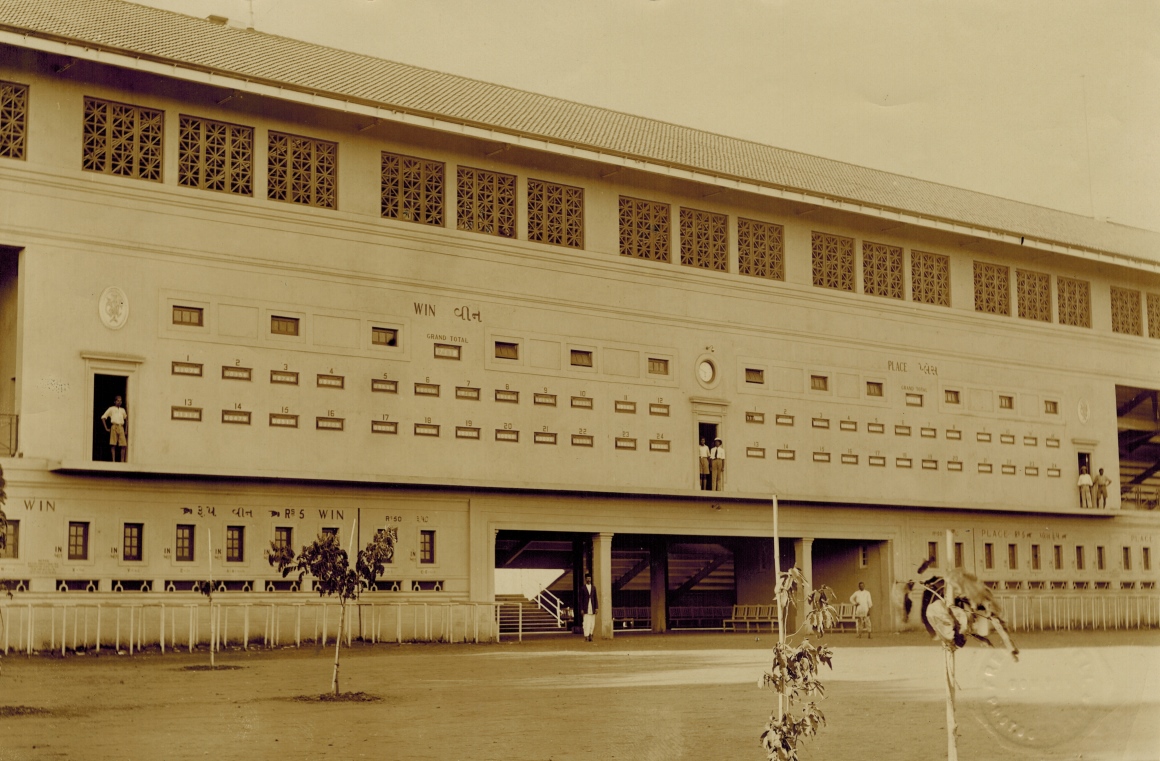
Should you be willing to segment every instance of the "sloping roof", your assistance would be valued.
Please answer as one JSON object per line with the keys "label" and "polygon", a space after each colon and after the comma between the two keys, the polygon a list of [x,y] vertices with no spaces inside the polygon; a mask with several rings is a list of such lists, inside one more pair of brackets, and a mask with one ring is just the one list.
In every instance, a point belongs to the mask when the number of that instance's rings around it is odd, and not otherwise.
{"label": "sloping roof", "polygon": [[118,0],[0,0],[0,28],[24,35],[47,38],[200,70],[409,112],[710,174],[979,228],[1066,246],[1139,259],[1153,266],[1160,262],[1160,233],[1117,224],[694,129],[251,30],[245,30]]}

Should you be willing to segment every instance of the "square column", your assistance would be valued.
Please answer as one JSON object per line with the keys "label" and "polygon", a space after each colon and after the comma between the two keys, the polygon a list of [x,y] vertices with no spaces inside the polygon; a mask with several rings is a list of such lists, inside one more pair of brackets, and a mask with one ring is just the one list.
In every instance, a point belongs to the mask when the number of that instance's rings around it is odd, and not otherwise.
{"label": "square column", "polygon": [[593,583],[596,589],[599,608],[597,612],[595,636],[601,639],[612,639],[614,632],[612,590],[611,547],[613,533],[592,534],[592,565]]}
{"label": "square column", "polygon": [[655,633],[663,633],[667,631],[667,595],[669,578],[668,569],[668,563],[667,540],[663,538],[653,540],[650,546],[650,554],[649,558],[650,574],[651,631]]}
{"label": "square column", "polygon": [[791,609],[794,621],[792,625],[795,630],[805,623],[806,607],[806,599],[813,586],[812,561],[812,545],[814,540],[811,536],[793,540],[795,560],[795,565],[801,570],[806,581],[804,588],[800,590],[796,600],[796,605]]}

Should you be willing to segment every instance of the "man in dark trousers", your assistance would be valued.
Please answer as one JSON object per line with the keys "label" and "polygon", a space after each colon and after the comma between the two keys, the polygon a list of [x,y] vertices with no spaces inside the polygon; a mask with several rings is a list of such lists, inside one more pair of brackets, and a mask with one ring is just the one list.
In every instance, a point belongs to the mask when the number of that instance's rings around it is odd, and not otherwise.
{"label": "man in dark trousers", "polygon": [[580,588],[579,594],[578,607],[583,617],[583,635],[588,642],[592,640],[598,606],[597,592],[592,582],[591,573],[585,574],[584,583]]}

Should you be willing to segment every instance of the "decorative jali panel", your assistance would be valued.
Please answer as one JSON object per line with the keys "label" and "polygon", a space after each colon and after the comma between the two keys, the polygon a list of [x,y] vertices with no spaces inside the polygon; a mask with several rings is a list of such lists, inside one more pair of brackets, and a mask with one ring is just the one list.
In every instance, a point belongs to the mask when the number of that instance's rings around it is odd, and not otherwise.
{"label": "decorative jali panel", "polygon": [[338,144],[333,142],[270,131],[268,145],[268,186],[267,195],[269,199],[325,208],[336,208],[337,184],[337,160]]}
{"label": "decorative jali panel", "polygon": [[854,242],[852,238],[817,232],[812,232],[812,243],[813,284],[817,286],[853,292],[855,288],[854,261]]}
{"label": "decorative jali panel", "polygon": [[864,290],[865,294],[900,299],[904,299],[903,270],[903,252],[901,248],[863,240],[863,270]]}
{"label": "decorative jali panel", "polygon": [[912,250],[911,261],[912,301],[950,307],[950,282],[949,271],[950,257],[942,255]]}
{"label": "decorative jali panel", "polygon": [[243,195],[252,195],[254,129],[250,127],[181,115],[179,121],[178,183],[183,186]]}
{"label": "decorative jali panel", "polygon": [[0,158],[24,159],[26,147],[28,96],[28,86],[20,84],[0,81]]}
{"label": "decorative jali panel", "polygon": [[583,248],[583,189],[551,182],[529,178],[527,182],[528,228],[528,240],[576,248]]}
{"label": "decorative jali panel", "polygon": [[1048,322],[1052,320],[1050,274],[1016,269],[1016,279],[1019,317],[1026,319]]}
{"label": "decorative jali panel", "polygon": [[1010,287],[1009,268],[1005,266],[975,261],[974,266],[974,289],[975,311],[994,314],[1010,315]]}
{"label": "decorative jali panel", "polygon": [[681,249],[681,264],[720,271],[728,271],[728,224],[726,215],[691,209],[681,208],[679,218]]}
{"label": "decorative jali panel", "polygon": [[1141,292],[1136,290],[1119,288],[1112,285],[1111,290],[1112,327],[1114,332],[1135,335],[1142,335]]}
{"label": "decorative jali panel", "polygon": [[86,97],[84,101],[83,142],[83,170],[156,181],[162,180],[163,128],[163,111]]}
{"label": "decorative jali panel", "polygon": [[1087,328],[1091,328],[1091,303],[1090,282],[1064,277],[1057,277],[1058,301],[1058,320],[1060,324]]}
{"label": "decorative jali panel", "polygon": [[460,166],[457,171],[457,229],[511,238],[516,238],[516,177],[512,175]]}
{"label": "decorative jali panel", "polygon": [[1147,299],[1148,321],[1148,335],[1153,338],[1160,338],[1160,294],[1152,293],[1147,293]]}
{"label": "decorative jali panel", "polygon": [[443,163],[414,157],[383,152],[381,156],[381,217],[409,221],[441,227],[444,223],[444,208],[445,168]]}
{"label": "decorative jali panel", "polygon": [[621,196],[619,200],[619,219],[620,255],[665,262],[670,261],[670,207],[666,204]]}
{"label": "decorative jali panel", "polygon": [[780,225],[742,218],[738,218],[738,272],[743,275],[778,280],[785,280],[784,261],[784,228]]}

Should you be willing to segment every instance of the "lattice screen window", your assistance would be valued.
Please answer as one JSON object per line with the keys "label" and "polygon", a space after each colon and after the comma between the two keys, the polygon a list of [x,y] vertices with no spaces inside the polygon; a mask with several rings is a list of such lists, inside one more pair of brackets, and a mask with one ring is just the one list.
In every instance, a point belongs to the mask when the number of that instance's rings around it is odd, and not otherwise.
{"label": "lattice screen window", "polygon": [[1160,338],[1160,294],[1152,293],[1147,293],[1147,299],[1148,321],[1148,335],[1153,338]]}
{"label": "lattice screen window", "polygon": [[785,280],[784,263],[784,230],[782,226],[743,218],[738,218],[738,272],[743,275],[778,280]]}
{"label": "lattice screen window", "polygon": [[950,307],[950,285],[949,268],[950,260],[948,256],[912,250],[911,255],[911,296],[913,301]]}
{"label": "lattice screen window", "polygon": [[1005,266],[975,261],[974,266],[974,295],[976,311],[994,314],[1010,315],[1009,268]]}
{"label": "lattice screen window", "polygon": [[337,160],[338,144],[334,142],[270,131],[268,143],[268,186],[267,195],[269,199],[331,209],[337,207]]}
{"label": "lattice screen window", "polygon": [[457,171],[457,229],[511,238],[516,238],[516,177],[512,175],[460,166]]}
{"label": "lattice screen window", "polygon": [[1142,336],[1141,291],[1119,288],[1111,286],[1112,327],[1114,332]]}
{"label": "lattice screen window", "polygon": [[1016,280],[1018,300],[1018,314],[1020,318],[1048,322],[1052,320],[1050,274],[1043,273],[1016,269]]}
{"label": "lattice screen window", "polygon": [[813,284],[817,286],[853,292],[855,288],[854,261],[854,242],[852,238],[816,232],[812,233],[812,243]]}
{"label": "lattice screen window", "polygon": [[620,255],[657,261],[670,262],[670,207],[666,204],[621,196],[619,200],[619,217]]}
{"label": "lattice screen window", "polygon": [[444,226],[445,167],[443,163],[414,157],[381,152],[381,217],[409,221],[435,226]]}
{"label": "lattice screen window", "polygon": [[28,87],[20,84],[0,81],[0,158],[25,159],[27,129]]}
{"label": "lattice screen window", "polygon": [[1059,324],[1091,328],[1091,305],[1090,282],[1063,277],[1057,277],[1058,301],[1058,320]]}
{"label": "lattice screen window", "polygon": [[863,268],[864,290],[865,294],[900,299],[904,299],[903,272],[903,253],[901,248],[867,241],[863,241]]}
{"label": "lattice screen window", "polygon": [[252,127],[237,125],[185,115],[179,115],[178,183],[183,186],[252,196],[254,131]]}
{"label": "lattice screen window", "polygon": [[84,101],[83,142],[83,170],[147,180],[162,181],[163,131],[163,111],[86,97]]}
{"label": "lattice screen window", "polygon": [[692,209],[681,208],[679,218],[681,249],[681,264],[720,271],[728,271],[728,223],[726,215]]}
{"label": "lattice screen window", "polygon": [[528,226],[528,240],[576,248],[583,248],[583,189],[551,182],[529,178],[527,182]]}

